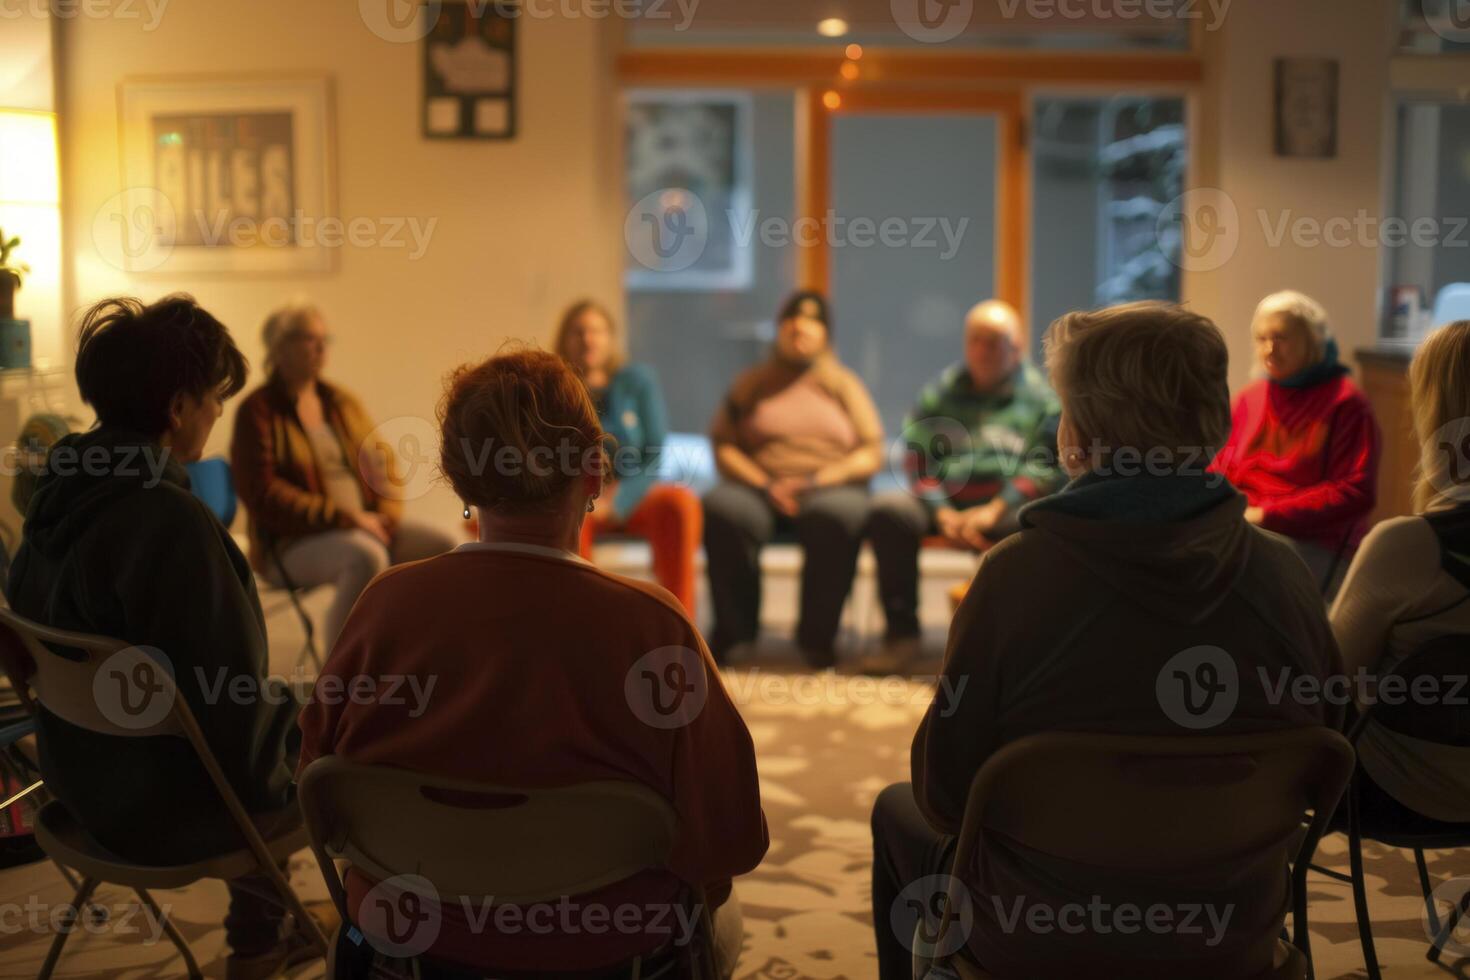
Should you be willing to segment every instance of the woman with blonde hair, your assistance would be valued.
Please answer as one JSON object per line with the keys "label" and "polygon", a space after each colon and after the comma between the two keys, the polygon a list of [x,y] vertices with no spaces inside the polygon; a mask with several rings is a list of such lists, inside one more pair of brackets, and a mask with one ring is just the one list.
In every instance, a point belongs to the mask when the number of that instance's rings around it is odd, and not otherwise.
{"label": "woman with blonde hair", "polygon": [[1369,403],[1340,362],[1324,308],[1300,292],[1284,291],[1267,296],[1259,305],[1252,320],[1252,335],[1264,377],[1245,388],[1235,400],[1230,438],[1214,465],[1248,498],[1247,520],[1290,538],[1330,600],[1347,565],[1368,528],[1368,517],[1375,505],[1380,436]]}
{"label": "woman with blonde hair", "polygon": [[627,363],[614,319],[604,306],[584,299],[564,312],[555,337],[554,350],[586,384],[604,431],[611,437],[612,477],[593,512],[583,524],[579,553],[590,560],[597,535],[623,531],[646,539],[651,546],[654,577],[678,599],[692,618],[695,614],[695,554],[702,536],[703,520],[699,499],[689,488],[656,481],[667,432],[667,412],[657,379],[650,367]]}
{"label": "woman with blonde hair", "polygon": [[273,584],[305,587],[332,584],[336,591],[326,619],[325,642],[329,649],[360,592],[375,575],[393,564],[429,557],[454,547],[453,540],[438,529],[405,519],[393,450],[382,440],[372,438],[375,425],[356,397],[322,377],[330,340],[322,313],[309,304],[291,304],[270,314],[262,331],[269,373],[266,381],[243,401],[236,417],[231,453],[236,490],[249,515],[251,565]]}
{"label": "woman with blonde hair", "polygon": [[[1441,328],[1424,340],[1410,365],[1411,411],[1421,450],[1416,499],[1419,514],[1381,521],[1365,538],[1351,566],[1330,616],[1349,678],[1367,670],[1380,679],[1424,644],[1449,634],[1470,639],[1470,445],[1470,321],[1460,321]],[[1428,745],[1370,721],[1357,742],[1361,812],[1367,827],[1431,831],[1444,824],[1470,824],[1470,749]]]}
{"label": "woman with blonde hair", "polygon": [[[603,432],[583,384],[561,359],[545,351],[507,353],[453,372],[440,406],[442,471],[465,504],[478,510],[480,539],[439,557],[394,569],[376,579],[356,605],[315,689],[332,690],[363,676],[426,678],[421,699],[315,699],[302,713],[302,767],[324,754],[498,787],[536,789],[606,781],[638,782],[666,799],[676,815],[668,866],[641,871],[587,893],[530,903],[497,902],[499,923],[511,904],[515,922],[545,923],[528,931],[489,928],[471,912],[446,902],[434,942],[411,970],[425,980],[491,975],[601,978],[679,976],[690,936],[672,927],[677,914],[627,923],[625,912],[684,911],[695,885],[711,906],[721,975],[730,976],[743,931],[730,879],[757,866],[768,846],[752,739],[723,685],[703,640],[683,610],[661,587],[601,571],[577,555],[582,525],[604,490]],[[354,922],[378,945],[371,915],[375,882],[353,870],[346,881]],[[617,919],[618,929],[588,928],[586,923]],[[486,846],[516,848],[518,841],[501,839]]]}

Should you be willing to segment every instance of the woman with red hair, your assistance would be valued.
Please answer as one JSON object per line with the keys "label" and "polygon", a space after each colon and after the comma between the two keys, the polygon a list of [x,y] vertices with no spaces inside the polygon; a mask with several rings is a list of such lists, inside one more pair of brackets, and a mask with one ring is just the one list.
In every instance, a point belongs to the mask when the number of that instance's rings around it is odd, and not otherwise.
{"label": "woman with red hair", "polygon": [[[401,676],[420,696],[389,699],[316,696],[301,715],[303,768],[323,754],[498,787],[537,789],[616,779],[648,786],[671,804],[677,820],[669,864],[560,901],[607,922],[627,907],[666,909],[685,902],[696,885],[712,907],[721,974],[729,976],[743,935],[730,879],[757,866],[768,846],[751,737],[726,692],[704,641],[682,608],[661,587],[600,571],[577,555],[583,522],[605,490],[604,434],[582,381],[553,353],[528,351],[505,354],[454,372],[440,406],[442,471],[467,507],[479,510],[479,540],[427,561],[393,567],[370,584],[354,608],[314,690],[349,690],[364,677]],[[683,959],[689,937],[665,925],[609,930],[567,927],[556,901],[520,905],[516,922],[553,922],[552,928],[509,932],[485,928],[456,903],[445,902],[436,939],[414,969],[423,978],[534,973],[549,976],[618,976],[636,961],[644,976],[655,976]],[[356,925],[377,940],[360,914],[376,884],[358,872],[348,872],[348,898]],[[701,701],[674,725],[665,709],[693,690]],[[486,846],[516,848],[502,839]]]}

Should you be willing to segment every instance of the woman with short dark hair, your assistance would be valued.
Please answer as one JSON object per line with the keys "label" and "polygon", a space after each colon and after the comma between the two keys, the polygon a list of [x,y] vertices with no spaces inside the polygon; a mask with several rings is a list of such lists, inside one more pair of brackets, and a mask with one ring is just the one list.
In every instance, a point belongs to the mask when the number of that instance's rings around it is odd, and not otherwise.
{"label": "woman with short dark hair", "polygon": [[[742,934],[730,879],[757,866],[768,845],[752,741],[699,634],[680,605],[661,587],[600,570],[577,555],[581,526],[605,487],[604,433],[583,383],[560,357],[524,350],[454,371],[440,406],[442,470],[461,499],[479,512],[479,540],[432,559],[394,569],[373,581],[354,608],[317,685],[318,692],[362,675],[407,677],[425,693],[422,700],[316,699],[302,712],[303,766],[322,754],[506,788],[543,788],[609,780],[639,782],[667,799],[678,819],[668,868],[645,870],[584,895],[520,906],[516,921],[539,921],[564,901],[609,923],[616,908],[668,909],[700,885],[712,907],[723,976],[731,972]],[[421,978],[474,975],[624,976],[636,959],[643,976],[675,976],[686,951],[668,925],[601,931],[553,926],[546,930],[502,933],[481,928],[456,905],[445,904],[436,940],[413,970]],[[354,870],[347,877],[349,904],[355,912],[369,900],[375,883]],[[486,847],[515,848],[516,841],[493,841]]]}
{"label": "woman with short dark hair", "polygon": [[[300,822],[291,781],[298,705],[283,692],[249,699],[211,696],[210,691],[266,691],[268,656],[263,617],[247,560],[212,512],[190,493],[185,464],[199,459],[224,402],[242,388],[247,364],[224,326],[187,295],[174,295],[149,305],[128,297],[102,301],[83,316],[75,373],[82,399],[98,413],[92,430],[66,436],[52,447],[26,515],[23,539],[6,588],[10,604],[20,615],[55,628],[102,635],[161,653],[232,787],[269,838]],[[36,736],[46,785],[99,843],[128,860],[160,864],[190,863],[240,848],[239,832],[189,744],[183,740],[102,735],[75,726],[39,707]],[[259,895],[271,893],[268,881],[252,878],[230,883],[230,910],[225,922],[229,980],[271,976],[309,951],[282,938],[284,910]]]}
{"label": "woman with short dark hair", "polygon": [[840,363],[832,347],[832,322],[825,297],[806,290],[789,297],[778,314],[778,334],[768,360],[740,374],[719,408],[711,429],[717,467],[724,480],[705,496],[705,542],[715,619],[711,643],[720,660],[733,648],[757,639],[761,596],[759,550],[779,530],[793,530],[804,551],[797,644],[813,667],[832,666],[842,607],[851,588],[869,508],[869,481],[882,464],[882,426],[868,390],[859,377]]}

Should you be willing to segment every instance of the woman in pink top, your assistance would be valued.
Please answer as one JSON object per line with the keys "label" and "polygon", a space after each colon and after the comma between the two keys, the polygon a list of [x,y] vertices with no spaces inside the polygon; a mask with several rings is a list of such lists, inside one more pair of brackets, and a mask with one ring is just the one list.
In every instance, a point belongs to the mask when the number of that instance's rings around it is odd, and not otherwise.
{"label": "woman in pink top", "polygon": [[[467,507],[479,509],[480,540],[428,561],[394,567],[377,578],[360,597],[302,715],[302,768],[322,754],[502,787],[533,789],[607,780],[639,782],[661,794],[677,812],[677,828],[669,863],[588,893],[509,910],[435,902],[437,931],[412,975],[442,980],[469,975],[617,978],[631,976],[635,957],[643,977],[677,977],[684,952],[689,885],[701,885],[712,907],[723,975],[730,976],[742,934],[730,879],[757,866],[768,846],[752,741],[699,634],[675,599],[661,587],[603,572],[577,556],[581,524],[604,487],[604,435],[585,388],[561,359],[547,352],[506,354],[455,372],[441,406],[443,471]],[[370,897],[376,882],[350,871],[346,880],[353,919],[373,942]],[[516,848],[516,841],[486,841],[486,849]],[[382,697],[363,696],[367,678]]]}
{"label": "woman in pink top", "polygon": [[831,323],[825,298],[814,292],[799,292],[790,298],[779,313],[777,339],[769,360],[740,374],[717,412],[711,431],[716,464],[723,481],[705,497],[705,543],[715,619],[710,645],[721,662],[732,648],[757,638],[760,606],[759,550],[778,531],[792,530],[804,551],[797,644],[813,667],[832,666],[840,613],[851,587],[869,507],[868,482],[882,463],[882,428],[872,400],[862,381],[839,362],[831,346]]}

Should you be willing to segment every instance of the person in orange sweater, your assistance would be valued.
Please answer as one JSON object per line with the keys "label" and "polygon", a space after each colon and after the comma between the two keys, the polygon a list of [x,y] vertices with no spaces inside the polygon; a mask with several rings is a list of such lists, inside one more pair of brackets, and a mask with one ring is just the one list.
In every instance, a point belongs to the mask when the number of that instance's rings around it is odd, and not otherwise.
{"label": "person in orange sweater", "polygon": [[332,583],[336,594],[326,616],[325,640],[329,650],[359,593],[376,574],[394,563],[419,559],[450,550],[455,541],[437,529],[403,518],[402,479],[389,444],[373,437],[374,424],[359,402],[347,391],[322,379],[329,339],[321,312],[310,306],[292,305],[271,314],[263,331],[270,377],[244,400],[236,416],[231,452],[236,490],[249,515],[251,565],[272,584],[308,587]]}
{"label": "person in orange sweater", "polygon": [[703,512],[698,498],[688,487],[656,481],[667,432],[667,413],[656,375],[645,365],[627,364],[611,314],[597,302],[580,301],[568,309],[560,321],[553,350],[565,359],[587,386],[603,428],[613,438],[613,481],[599,498],[592,515],[583,524],[580,554],[590,560],[597,535],[624,531],[644,538],[651,544],[653,572],[658,582],[675,595],[693,619],[695,615],[695,555],[703,534]]}
{"label": "person in orange sweater", "polygon": [[[441,556],[389,569],[370,584],[353,610],[302,717],[302,768],[324,755],[497,786],[534,790],[610,779],[637,782],[663,795],[677,813],[675,838],[667,868],[645,871],[587,894],[519,908],[514,916],[467,914],[459,902],[442,905],[438,932],[413,969],[423,978],[528,972],[557,977],[623,977],[638,956],[643,976],[656,976],[683,957],[688,935],[666,911],[681,904],[691,885],[702,886],[711,905],[722,976],[730,976],[743,933],[730,879],[757,866],[769,846],[751,737],[726,691],[705,643],[677,601],[661,587],[602,571],[576,555],[582,523],[604,488],[603,432],[584,385],[559,357],[543,351],[507,353],[454,372],[441,405],[441,468],[462,500],[479,511],[480,539]],[[364,678],[408,678],[397,698],[333,697],[323,692],[364,689]],[[355,923],[375,882],[349,870],[348,896]],[[541,930],[496,928],[508,918],[551,925]],[[595,917],[604,929],[576,928]],[[639,928],[604,926],[637,919]],[[514,841],[493,841],[487,847],[515,847]],[[561,904],[573,909],[571,928]]]}

